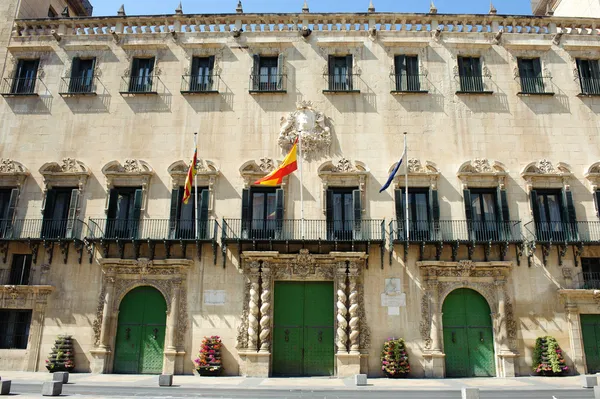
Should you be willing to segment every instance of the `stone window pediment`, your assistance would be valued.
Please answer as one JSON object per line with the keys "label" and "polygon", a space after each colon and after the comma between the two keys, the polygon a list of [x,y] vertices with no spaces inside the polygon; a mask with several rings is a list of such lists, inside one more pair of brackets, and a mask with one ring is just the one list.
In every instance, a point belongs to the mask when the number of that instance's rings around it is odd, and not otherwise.
{"label": "stone window pediment", "polygon": [[145,161],[137,159],[126,159],[123,165],[115,160],[108,163],[101,169],[106,179],[107,192],[106,196],[105,209],[107,213],[109,204],[110,190],[115,187],[133,187],[142,186],[142,211],[146,209],[148,187],[151,179],[154,174],[153,168]]}
{"label": "stone window pediment", "polygon": [[7,187],[16,187],[20,189],[24,183],[26,179],[30,174],[29,170],[24,166],[20,163],[11,159],[5,158],[0,159],[0,186]]}
{"label": "stone window pediment", "polygon": [[[244,188],[250,188],[255,181],[265,176],[275,170],[283,161],[277,161],[267,157],[263,157],[258,160],[250,160],[246,162],[239,168],[240,174],[244,181]],[[289,175],[284,177],[281,185],[282,187],[286,186],[289,179]]]}
{"label": "stone window pediment", "polygon": [[499,187],[503,190],[505,187],[506,177],[508,172],[505,166],[501,163],[497,161],[493,161],[483,158],[477,158],[466,162],[461,165],[457,174],[458,177],[461,181],[463,189],[482,187]]}
{"label": "stone window pediment", "polygon": [[[208,187],[209,191],[209,211],[214,210],[214,185],[220,172],[213,161],[198,159],[196,167],[197,171],[197,183],[199,187]],[[171,177],[173,190],[185,185],[185,182],[191,162],[187,163],[183,160],[179,160],[170,165],[167,170]]]}
{"label": "stone window pediment", "polygon": [[[407,163],[408,171],[408,183],[409,187],[430,187],[435,190],[437,188],[437,184],[440,174],[434,162],[426,161],[423,165],[419,159],[409,159]],[[394,188],[405,187],[405,174],[399,171],[394,178]],[[392,172],[397,165],[397,161],[388,169],[388,176]]]}
{"label": "stone window pediment", "polygon": [[527,192],[530,192],[534,187],[539,188],[557,188],[569,190],[570,188],[569,181],[573,176],[570,166],[564,163],[560,162],[555,165],[550,161],[546,159],[542,159],[538,161],[533,162],[524,167],[521,173],[522,178],[526,181]]}
{"label": "stone window pediment", "polygon": [[[318,168],[318,174],[322,181],[323,190],[322,195],[322,205],[323,213],[326,213],[327,206],[326,201],[326,192],[329,187],[357,187],[361,192],[361,203],[366,205],[366,182],[370,171],[364,163],[360,161],[351,161],[345,158],[341,158],[337,162],[327,161]],[[366,210],[363,205],[362,213]]]}
{"label": "stone window pediment", "polygon": [[89,168],[82,162],[73,158],[63,158],[62,163],[54,162],[46,163],[38,170],[43,177],[44,184],[41,211],[43,214],[45,209],[47,193],[50,189],[58,187],[77,187],[79,191],[79,198],[83,195],[84,189],[91,172]]}
{"label": "stone window pediment", "polygon": [[600,185],[600,162],[595,162],[597,163],[592,164],[587,170],[584,175],[589,182],[591,187],[592,191],[595,192],[598,190],[598,186]]}

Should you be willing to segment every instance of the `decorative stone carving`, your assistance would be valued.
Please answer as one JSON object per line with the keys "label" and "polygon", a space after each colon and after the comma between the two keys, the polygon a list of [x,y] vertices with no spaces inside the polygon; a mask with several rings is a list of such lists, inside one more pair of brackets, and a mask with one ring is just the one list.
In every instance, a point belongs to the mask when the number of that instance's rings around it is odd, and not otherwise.
{"label": "decorative stone carving", "polygon": [[100,339],[101,331],[103,316],[103,311],[106,292],[106,283],[104,280],[107,277],[104,277],[101,290],[100,294],[99,294],[95,317],[92,327],[93,327],[94,339],[94,346],[97,347],[100,345]]}
{"label": "decorative stone carving", "polygon": [[44,179],[45,190],[58,186],[77,186],[82,192],[88,177],[91,173],[90,169],[82,162],[72,158],[64,158],[61,163],[53,162],[46,163],[38,170]]}
{"label": "decorative stone carving", "polygon": [[408,172],[411,173],[425,173],[427,172],[426,168],[424,168],[419,159],[410,158],[407,163],[408,167]]}
{"label": "decorative stone carving", "polygon": [[271,278],[270,271],[263,267],[261,274],[261,293],[260,297],[261,301],[260,314],[260,352],[268,353],[270,351],[271,335]]}
{"label": "decorative stone carving", "polygon": [[322,209],[324,214],[327,208],[326,199],[326,192],[329,186],[344,187],[358,187],[361,192],[361,196],[363,208],[363,212],[365,211],[366,201],[366,189],[365,191],[367,177],[370,171],[364,163],[360,161],[355,161],[353,163],[345,158],[342,158],[335,163],[330,160],[322,164],[318,169],[318,174],[322,181],[322,186],[323,190],[322,197]]}
{"label": "decorative stone carving", "polygon": [[258,274],[256,271],[250,274],[249,308],[248,321],[248,350],[258,351],[259,327],[259,291]]}
{"label": "decorative stone carving", "polygon": [[350,161],[345,158],[341,158],[335,166],[333,171],[340,173],[348,173],[355,172],[356,168],[352,165],[351,161]]}
{"label": "decorative stone carving", "polygon": [[[197,182],[199,187],[208,187],[209,193],[209,205],[208,209],[210,213],[214,210],[214,201],[215,197],[214,192],[214,187],[217,179],[220,173],[214,162],[207,160],[197,159],[196,170],[197,168]],[[179,160],[170,165],[167,170],[170,175],[173,189],[176,189],[184,186],[191,161],[187,164],[184,160]]]}
{"label": "decorative stone carving", "polygon": [[316,110],[311,101],[302,101],[297,104],[297,109],[286,116],[281,118],[281,128],[278,142],[283,151],[287,153],[290,150],[298,135],[302,135],[302,156],[306,159],[314,159],[319,155],[328,155],[332,140],[330,129],[327,125],[324,114]]}
{"label": "decorative stone carving", "polygon": [[[409,187],[430,187],[433,189],[437,189],[437,183],[440,174],[435,164],[431,162],[427,161],[423,164],[419,159],[412,158],[407,161],[408,173]],[[405,183],[405,178],[404,173],[398,173],[394,179],[394,188],[404,187]],[[388,173],[389,174],[395,169],[397,162],[389,168]]]}
{"label": "decorative stone carving", "polygon": [[347,307],[346,285],[345,276],[338,279],[337,302],[336,301],[337,314],[336,318],[337,322],[337,335],[336,344],[338,353],[348,351],[347,343],[348,339],[347,331],[348,327],[347,316]]}
{"label": "decorative stone carving", "polygon": [[350,338],[350,353],[359,353],[359,332],[358,297],[357,276],[351,276],[349,280],[350,280],[349,295],[349,301],[350,305],[348,310],[350,318],[349,324],[350,332],[349,340]]}
{"label": "decorative stone carving", "polygon": [[458,273],[459,273],[461,277],[470,277],[474,271],[475,268],[473,262],[469,260],[462,260],[458,262]]}
{"label": "decorative stone carving", "polygon": [[584,175],[589,182],[591,190],[593,192],[597,191],[599,186],[600,186],[600,162],[597,162],[593,164],[586,170]]}
{"label": "decorative stone carving", "polygon": [[570,166],[564,163],[560,162],[554,165],[547,159],[542,159],[536,162],[533,162],[524,167],[520,175],[525,179],[528,193],[537,184],[543,185],[546,188],[564,188],[568,190],[570,189],[569,180],[573,175]]}
{"label": "decorative stone carving", "polygon": [[9,174],[24,173],[28,173],[27,169],[20,163],[8,158],[2,158],[0,161],[0,174]]}
{"label": "decorative stone carving", "polygon": [[432,345],[431,332],[431,319],[432,319],[430,302],[431,300],[431,293],[427,292],[422,295],[421,301],[421,315],[420,328],[419,328],[421,336],[425,344],[425,349],[431,349]]}
{"label": "decorative stone carving", "polygon": [[259,168],[260,170],[266,174],[267,174],[275,170],[275,166],[274,162],[272,158],[266,158],[266,157],[260,159]]}
{"label": "decorative stone carving", "polygon": [[116,186],[126,186],[124,187],[138,186],[142,186],[142,211],[146,210],[148,188],[151,178],[154,174],[154,171],[147,162],[137,159],[126,159],[123,164],[115,160],[108,163],[101,169],[106,179],[107,192],[105,202],[105,212],[108,212],[110,189]]}
{"label": "decorative stone carving", "polygon": [[462,183],[464,189],[471,187],[483,187],[498,186],[503,189],[505,185],[505,180],[508,172],[505,166],[501,163],[497,161],[492,161],[482,158],[476,158],[461,165],[457,174]]}
{"label": "decorative stone carving", "polygon": [[[256,161],[254,160],[247,161],[241,166],[239,170],[241,175],[244,180],[245,186],[247,188],[251,187],[254,182],[259,179],[271,172],[280,165],[281,161],[276,161],[270,158],[264,157]],[[289,176],[284,176],[281,186],[285,186],[289,180]]]}
{"label": "decorative stone carving", "polygon": [[310,254],[308,249],[301,249],[299,254],[296,258],[293,264],[293,273],[296,275],[305,277],[309,275],[315,274],[315,260]]}
{"label": "decorative stone carving", "polygon": [[359,345],[361,351],[366,351],[370,348],[371,340],[371,336],[370,329],[368,324],[367,319],[365,308],[364,293],[364,289],[362,284],[358,284],[358,308],[359,330]]}

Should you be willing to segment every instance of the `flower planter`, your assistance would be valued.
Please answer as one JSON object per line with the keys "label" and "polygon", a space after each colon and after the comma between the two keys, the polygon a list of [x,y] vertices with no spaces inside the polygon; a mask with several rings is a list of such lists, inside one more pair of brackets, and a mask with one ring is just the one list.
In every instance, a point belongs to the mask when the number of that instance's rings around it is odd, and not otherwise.
{"label": "flower planter", "polygon": [[58,336],[46,362],[46,367],[50,373],[65,371],[71,372],[75,368],[74,357],[73,340],[71,336],[65,335],[67,336]]}
{"label": "flower planter", "polygon": [[391,338],[385,341],[381,354],[382,373],[389,378],[406,378],[410,372],[410,368],[408,356],[406,349],[404,339],[399,339]]}
{"label": "flower planter", "polygon": [[569,369],[565,364],[565,359],[556,339],[550,336],[537,338],[533,353],[533,371],[536,375],[543,376],[563,376]]}
{"label": "flower planter", "polygon": [[194,361],[195,367],[194,372],[201,376],[220,376],[223,370],[220,348],[223,346],[219,336],[212,336],[210,337],[204,337],[198,357]]}
{"label": "flower planter", "polygon": [[399,373],[392,374],[388,372],[384,371],[384,375],[388,378],[400,379],[401,378],[407,378],[409,374],[410,373],[397,372]]}
{"label": "flower planter", "polygon": [[222,370],[222,368],[220,367],[215,370],[211,370],[208,368],[201,368],[197,369],[198,374],[201,376],[218,376],[221,374]]}

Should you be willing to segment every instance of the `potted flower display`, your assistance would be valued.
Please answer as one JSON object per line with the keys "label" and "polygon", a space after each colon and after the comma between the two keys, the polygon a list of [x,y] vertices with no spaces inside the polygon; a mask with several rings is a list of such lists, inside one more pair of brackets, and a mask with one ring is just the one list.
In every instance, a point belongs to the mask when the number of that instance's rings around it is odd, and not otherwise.
{"label": "potted flower display", "polygon": [[46,362],[46,367],[50,373],[61,371],[66,371],[71,372],[75,366],[74,359],[73,340],[71,335],[59,335],[56,340],[51,352]]}
{"label": "potted flower display", "polygon": [[383,345],[383,349],[381,354],[382,368],[383,373],[389,378],[404,378],[409,374],[410,370],[409,361],[404,339],[389,338]]}
{"label": "potted flower display", "polygon": [[548,376],[558,376],[563,374],[568,371],[568,366],[565,365],[565,360],[562,351],[557,342],[556,339],[550,336],[537,338],[533,354],[533,371],[539,375]]}
{"label": "potted flower display", "polygon": [[204,337],[198,357],[194,360],[195,368],[199,375],[204,376],[217,376],[221,374],[223,369],[220,351],[222,344],[221,340],[219,336],[213,336],[209,337]]}

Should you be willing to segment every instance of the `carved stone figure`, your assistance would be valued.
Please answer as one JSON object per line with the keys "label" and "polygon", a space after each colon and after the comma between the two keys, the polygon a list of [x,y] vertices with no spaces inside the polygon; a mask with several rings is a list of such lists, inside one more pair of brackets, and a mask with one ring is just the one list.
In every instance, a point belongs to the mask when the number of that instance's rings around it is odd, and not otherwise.
{"label": "carved stone figure", "polygon": [[302,101],[297,104],[297,110],[290,113],[285,117],[281,117],[281,126],[279,138],[279,144],[282,149],[287,152],[292,146],[299,134],[302,134],[302,154],[305,159],[314,158],[318,153],[327,154],[329,150],[332,142],[330,130],[326,125],[324,114],[316,110],[311,101]]}

